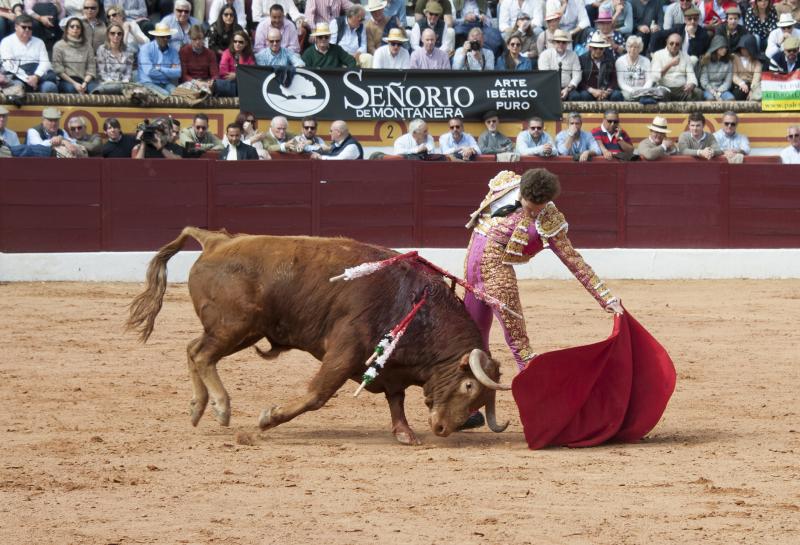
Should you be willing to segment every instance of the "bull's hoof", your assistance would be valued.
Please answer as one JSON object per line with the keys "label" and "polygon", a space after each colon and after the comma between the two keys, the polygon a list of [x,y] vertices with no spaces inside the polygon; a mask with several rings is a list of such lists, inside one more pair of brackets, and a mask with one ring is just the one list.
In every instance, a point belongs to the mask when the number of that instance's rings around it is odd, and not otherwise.
{"label": "bull's hoof", "polygon": [[276,409],[276,405],[268,409],[265,409],[261,412],[258,423],[260,430],[266,430],[276,426],[277,423],[272,422],[272,411]]}
{"label": "bull's hoof", "polygon": [[229,426],[230,418],[231,417],[230,404],[229,402],[225,403],[218,403],[212,400],[212,408],[216,419],[220,425],[225,426]]}
{"label": "bull's hoof", "polygon": [[402,444],[412,446],[417,446],[423,444],[417,438],[413,432],[399,431],[394,433],[394,435],[397,441]]}
{"label": "bull's hoof", "polygon": [[207,399],[203,401],[201,400],[192,399],[190,402],[190,417],[192,425],[196,427],[204,413],[207,403]]}

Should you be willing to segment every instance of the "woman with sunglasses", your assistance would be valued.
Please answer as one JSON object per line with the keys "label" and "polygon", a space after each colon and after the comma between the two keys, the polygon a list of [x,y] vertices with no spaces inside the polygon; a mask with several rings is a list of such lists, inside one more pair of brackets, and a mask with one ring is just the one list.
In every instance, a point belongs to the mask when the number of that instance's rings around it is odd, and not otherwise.
{"label": "woman with sunglasses", "polygon": [[124,39],[124,30],[122,25],[117,23],[110,23],[106,35],[106,42],[98,48],[96,53],[99,85],[94,92],[100,94],[121,94],[124,85],[131,81],[133,64],[136,54],[125,46]]}
{"label": "woman with sunglasses", "polygon": [[507,51],[499,57],[495,66],[495,70],[514,71],[530,71],[534,69],[531,59],[521,54],[521,50],[523,43],[521,38],[518,34],[514,33],[506,40]]}
{"label": "woman with sunglasses", "polygon": [[234,97],[238,95],[238,90],[236,84],[236,70],[239,65],[255,65],[255,61],[252,50],[252,46],[248,35],[244,30],[234,31],[229,48],[224,50],[221,57],[219,69],[219,79],[216,80],[216,95],[224,97]]}
{"label": "woman with sunglasses", "polygon": [[116,24],[122,26],[124,33],[123,42],[126,48],[135,55],[141,46],[150,42],[150,38],[144,33],[154,28],[148,19],[145,27],[140,26],[141,24],[129,18],[128,13],[121,5],[112,5],[107,8],[106,14],[108,18],[109,24]]}
{"label": "woman with sunglasses", "polygon": [[243,27],[237,22],[237,11],[231,6],[225,6],[214,23],[210,25],[206,34],[208,48],[215,52],[217,58],[221,58],[224,51],[230,47],[233,35],[236,31],[242,31]]}
{"label": "woman with sunglasses", "polygon": [[91,92],[97,87],[96,76],[97,71],[95,53],[91,45],[86,38],[82,21],[75,16],[67,20],[64,37],[53,46],[52,61],[53,70],[59,78],[58,85],[59,92],[85,94]]}

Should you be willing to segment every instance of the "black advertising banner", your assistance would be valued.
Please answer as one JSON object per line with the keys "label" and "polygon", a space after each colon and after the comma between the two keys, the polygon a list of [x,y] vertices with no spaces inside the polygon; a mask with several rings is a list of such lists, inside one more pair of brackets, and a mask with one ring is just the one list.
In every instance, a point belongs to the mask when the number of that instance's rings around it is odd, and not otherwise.
{"label": "black advertising banner", "polygon": [[373,120],[422,118],[427,121],[444,121],[452,117],[479,119],[488,110],[497,110],[501,118],[524,120],[536,115],[548,120],[558,119],[561,115],[560,79],[557,71],[521,72],[489,72],[410,70],[405,71],[352,69],[348,70],[313,70],[298,67],[289,85],[285,87],[285,73],[274,71],[273,67],[240,66],[236,69],[241,111],[251,112],[262,118],[271,118],[279,114],[293,119],[309,116],[324,120]]}

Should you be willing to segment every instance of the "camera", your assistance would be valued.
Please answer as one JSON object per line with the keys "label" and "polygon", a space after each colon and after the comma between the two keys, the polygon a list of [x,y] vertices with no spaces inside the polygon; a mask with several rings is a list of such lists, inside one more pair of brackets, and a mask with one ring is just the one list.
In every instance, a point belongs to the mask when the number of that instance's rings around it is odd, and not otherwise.
{"label": "camera", "polygon": [[476,41],[470,41],[470,51],[481,51],[482,48],[480,42]]}
{"label": "camera", "polygon": [[137,132],[141,132],[140,141],[146,144],[154,144],[158,138],[157,132],[163,130],[163,127],[159,124],[155,123],[151,123],[146,119],[137,126]]}

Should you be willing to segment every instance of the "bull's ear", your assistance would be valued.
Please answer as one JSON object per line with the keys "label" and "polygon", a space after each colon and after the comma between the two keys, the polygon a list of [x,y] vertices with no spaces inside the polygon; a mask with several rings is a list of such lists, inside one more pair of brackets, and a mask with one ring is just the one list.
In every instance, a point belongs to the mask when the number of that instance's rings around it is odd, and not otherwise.
{"label": "bull's ear", "polygon": [[469,353],[465,353],[460,360],[459,364],[459,368],[462,370],[466,370],[470,368],[469,361]]}

